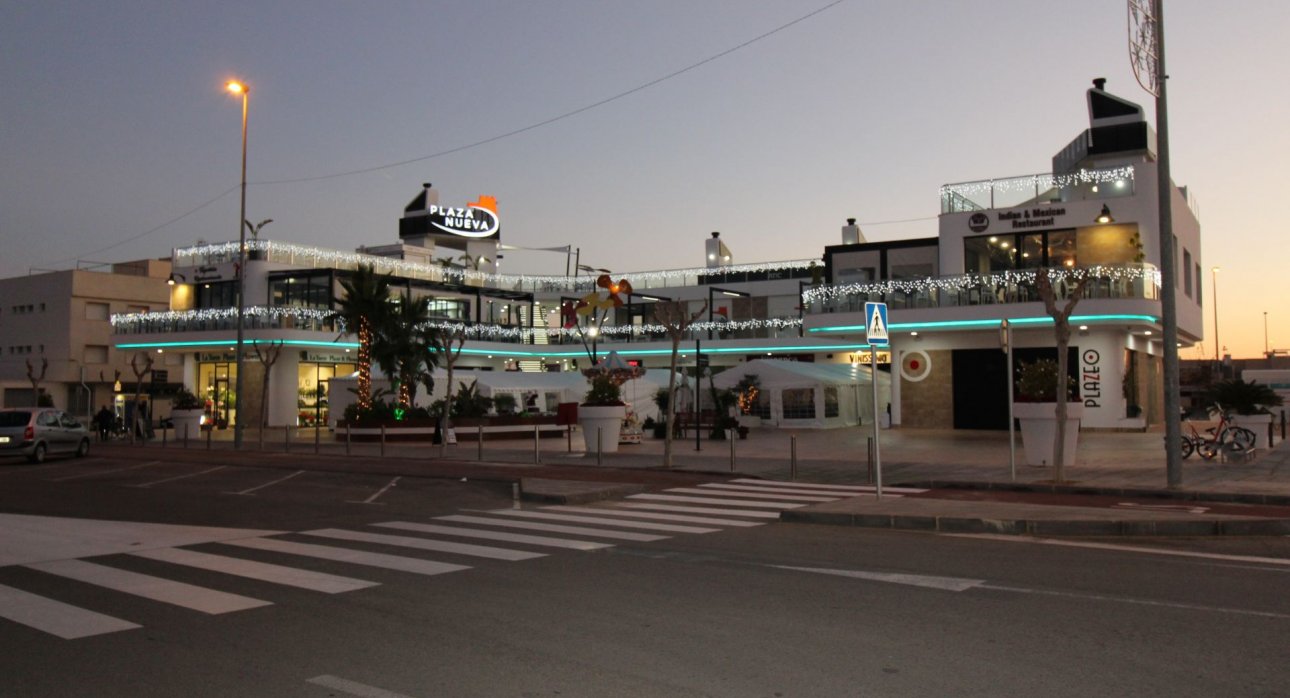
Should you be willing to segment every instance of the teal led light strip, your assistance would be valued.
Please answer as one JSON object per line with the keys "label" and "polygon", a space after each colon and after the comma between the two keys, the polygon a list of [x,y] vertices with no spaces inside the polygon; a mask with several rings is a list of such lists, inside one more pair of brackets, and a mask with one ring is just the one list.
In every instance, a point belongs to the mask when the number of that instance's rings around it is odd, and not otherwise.
{"label": "teal led light strip", "polygon": [[[116,344],[117,349],[131,349],[186,348],[236,345],[236,340],[202,340],[198,341],[164,342],[130,343]],[[360,344],[351,342],[326,342],[302,340],[245,340],[243,344],[257,345],[281,344],[287,346],[304,346],[357,349]]]}
{"label": "teal led light strip", "polygon": [[[905,323],[890,323],[887,328],[894,331],[945,330],[971,329],[982,328],[986,329],[1000,327],[1003,318],[988,319]],[[1071,316],[1070,323],[1143,322],[1156,324],[1160,321],[1156,316],[1127,314],[1112,314],[1108,315],[1093,315]],[[1054,322],[1050,316],[1036,317],[1008,318],[1011,325],[1050,325]],[[846,325],[815,328],[808,329],[809,332],[865,332],[865,325]]]}

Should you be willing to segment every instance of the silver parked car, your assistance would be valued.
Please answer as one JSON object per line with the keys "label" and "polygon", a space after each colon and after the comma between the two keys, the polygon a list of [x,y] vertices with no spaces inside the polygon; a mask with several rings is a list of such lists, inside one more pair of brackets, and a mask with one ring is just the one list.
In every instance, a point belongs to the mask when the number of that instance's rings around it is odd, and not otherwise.
{"label": "silver parked car", "polygon": [[0,456],[23,455],[36,464],[43,462],[48,454],[73,454],[80,458],[88,453],[90,445],[90,435],[85,426],[72,416],[58,409],[57,408],[10,408],[0,409]]}

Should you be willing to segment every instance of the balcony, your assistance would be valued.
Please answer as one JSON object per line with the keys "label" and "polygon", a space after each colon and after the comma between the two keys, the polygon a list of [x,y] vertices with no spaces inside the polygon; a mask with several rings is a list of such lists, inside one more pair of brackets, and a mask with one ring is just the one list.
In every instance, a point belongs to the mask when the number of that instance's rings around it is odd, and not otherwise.
{"label": "balcony", "polygon": [[1126,197],[1134,194],[1134,167],[1126,166],[1117,168],[1085,170],[1064,174],[1039,174],[943,185],[940,189],[941,213],[945,214],[1034,205]]}

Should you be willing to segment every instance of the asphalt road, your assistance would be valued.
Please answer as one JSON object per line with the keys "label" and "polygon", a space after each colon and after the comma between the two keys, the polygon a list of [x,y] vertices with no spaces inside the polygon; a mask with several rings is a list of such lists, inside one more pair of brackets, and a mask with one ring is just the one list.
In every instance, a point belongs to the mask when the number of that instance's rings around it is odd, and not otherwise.
{"label": "asphalt road", "polygon": [[[1042,541],[925,535],[779,523],[766,516],[678,513],[664,500],[604,503],[591,512],[527,505],[516,516],[507,484],[253,467],[229,464],[91,459],[0,469],[0,696],[568,696],[1285,695],[1290,689],[1286,647],[1290,645],[1290,539]],[[291,580],[235,576],[229,560],[294,571]],[[205,554],[216,569],[177,564],[166,556]],[[583,528],[580,532],[509,528],[506,522]],[[306,578],[351,586],[324,591],[298,586]],[[173,581],[193,585],[166,602],[156,598]],[[324,547],[330,559],[301,555],[302,546]],[[111,520],[165,524],[165,528],[115,526]],[[555,548],[552,539],[578,542],[589,549]],[[682,525],[702,532],[649,528]],[[752,496],[737,510],[755,511]],[[661,518],[678,515],[717,523]]]}

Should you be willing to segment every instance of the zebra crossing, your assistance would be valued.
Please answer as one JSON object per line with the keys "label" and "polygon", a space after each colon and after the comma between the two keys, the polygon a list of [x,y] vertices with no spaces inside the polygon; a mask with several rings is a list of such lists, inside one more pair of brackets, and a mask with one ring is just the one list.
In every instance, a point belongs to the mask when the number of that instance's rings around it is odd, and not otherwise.
{"label": "zebra crossing", "polygon": [[[309,592],[340,595],[378,586],[379,582],[361,578],[366,567],[430,577],[469,570],[474,559],[503,563],[521,562],[567,551],[591,552],[623,544],[647,544],[682,535],[699,535],[764,525],[784,510],[846,498],[872,495],[873,488],[739,479],[632,495],[622,500],[585,505],[548,505],[525,509],[466,510],[433,518],[432,522],[385,521],[352,528],[327,528],[294,532],[217,529],[122,523],[123,532],[115,535],[110,522],[40,521],[38,517],[1,517],[0,528],[6,538],[27,535],[31,539],[0,550],[0,570],[10,565],[211,616],[272,606],[273,600],[254,598],[216,588],[233,576]],[[103,608],[81,608],[30,590],[0,584],[0,628],[9,621],[69,640],[140,628],[137,622],[108,615]],[[150,560],[150,568],[199,570],[213,574],[206,587],[127,569],[131,558]],[[56,535],[76,537],[91,523],[98,537],[89,544],[79,540],[63,559],[44,559],[35,552]],[[355,577],[298,567],[302,558],[353,566]],[[282,564],[238,557],[243,550],[274,556]],[[190,550],[185,545],[221,546],[219,552]],[[885,487],[890,497],[911,491]],[[123,548],[121,540],[145,539]],[[111,594],[99,598],[110,605]]]}

